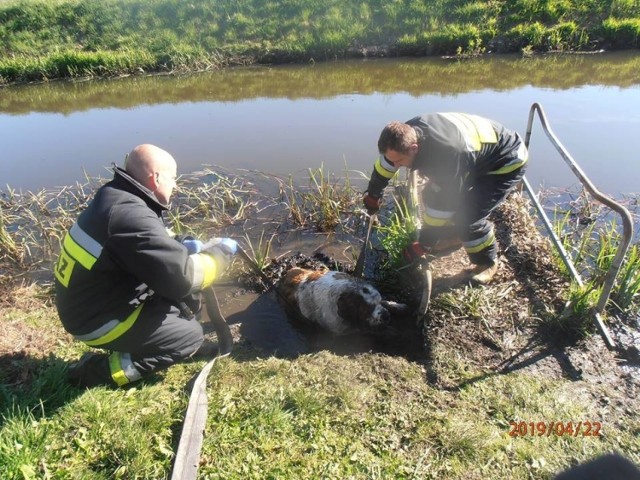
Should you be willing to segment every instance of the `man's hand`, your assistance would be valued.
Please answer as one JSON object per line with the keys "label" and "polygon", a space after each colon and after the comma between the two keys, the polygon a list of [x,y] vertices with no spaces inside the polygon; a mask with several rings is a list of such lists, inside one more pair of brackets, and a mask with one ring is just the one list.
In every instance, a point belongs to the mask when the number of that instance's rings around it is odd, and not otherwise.
{"label": "man's hand", "polygon": [[234,240],[230,238],[222,238],[214,237],[209,240],[203,245],[201,249],[202,253],[217,254],[221,253],[226,256],[231,257],[237,253],[238,243]]}
{"label": "man's hand", "polygon": [[370,192],[365,192],[363,199],[363,203],[366,209],[368,214],[371,215],[378,212],[381,206],[382,202],[382,197],[375,197],[368,193]]}
{"label": "man's hand", "polygon": [[236,241],[229,238],[220,238],[216,237],[211,239],[204,244],[200,253],[203,254],[210,255],[216,263],[218,271],[221,272],[225,270],[229,267],[238,248],[238,245]]}
{"label": "man's hand", "polygon": [[187,237],[180,242],[187,248],[189,254],[194,254],[198,253],[202,250],[203,246],[203,244],[201,241],[194,238]]}
{"label": "man's hand", "polygon": [[417,260],[421,260],[425,258],[425,255],[429,252],[418,242],[412,242],[403,252],[403,256],[408,263],[412,263]]}

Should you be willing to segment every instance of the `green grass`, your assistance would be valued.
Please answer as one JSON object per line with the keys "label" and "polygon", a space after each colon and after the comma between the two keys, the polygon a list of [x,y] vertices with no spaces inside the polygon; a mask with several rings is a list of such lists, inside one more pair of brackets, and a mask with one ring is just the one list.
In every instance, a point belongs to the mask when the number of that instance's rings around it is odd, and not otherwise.
{"label": "green grass", "polygon": [[[571,464],[611,450],[623,451],[637,462],[640,440],[634,433],[640,424],[616,425],[614,419],[595,418],[589,397],[575,396],[573,381],[545,378],[524,373],[488,376],[455,392],[434,388],[426,382],[420,365],[401,358],[372,354],[342,357],[326,351],[289,360],[257,357],[253,351],[242,349],[215,365],[209,380],[209,412],[199,472],[202,478],[236,479],[286,478],[352,478],[357,479],[410,478],[475,478],[510,479],[547,478]],[[45,478],[167,478],[188,394],[184,389],[188,379],[203,365],[197,362],[177,365],[155,379],[129,389],[113,390],[98,388],[83,392],[64,385],[61,360],[70,355],[69,346],[52,348],[49,356],[38,362],[38,380],[19,392],[9,392],[0,408],[0,465],[4,479]],[[510,422],[573,421],[603,421],[602,437],[510,436]],[[461,358],[450,357],[445,368],[454,373],[481,374]]]}
{"label": "green grass", "polygon": [[[263,357],[246,345],[238,345],[231,356],[215,364],[209,380],[209,410],[199,474],[211,479],[314,478],[384,479],[388,478],[443,479],[474,478],[509,479],[551,478],[562,469],[610,451],[619,451],[640,464],[640,419],[632,414],[619,416],[617,399],[604,408],[600,401],[618,394],[587,376],[581,381],[529,368],[505,374],[473,357],[464,346],[433,338],[432,366],[395,356],[372,353],[340,355],[326,351],[290,359]],[[64,380],[66,363],[79,357],[86,348],[65,333],[56,317],[51,288],[46,285],[21,286],[19,281],[7,286],[0,309],[0,471],[3,479],[68,478],[107,479],[168,478],[189,394],[186,384],[204,363],[193,361],[177,365],[131,388],[115,390],[97,388],[85,391],[69,387]],[[87,202],[89,188],[82,186],[61,191],[3,195],[1,205],[9,240],[29,252],[23,268],[45,269],[52,251],[34,248],[39,238],[59,239],[63,226]],[[195,233],[238,223],[244,230],[255,210],[266,202],[244,176],[208,175],[181,179],[175,209],[181,213],[183,228],[191,225]],[[478,289],[462,288],[435,297],[432,311],[443,312],[440,321],[500,344],[502,333],[494,323],[507,317],[518,323],[536,321],[543,307],[527,313],[501,311],[514,293],[512,282]],[[330,197],[351,199],[336,206],[338,218],[348,218],[360,197],[349,182],[338,181],[327,170],[312,171],[303,192],[320,204],[325,189],[334,189]],[[602,436],[509,435],[513,423],[602,421]],[[270,225],[258,222],[260,237],[246,236],[253,253],[267,257],[271,246]],[[274,232],[290,226],[290,206],[273,201],[272,205],[283,208]],[[427,380],[427,368],[436,367],[439,378],[456,388],[441,388]],[[637,269],[629,269],[630,285],[637,281]],[[201,217],[202,202],[213,206]],[[25,218],[18,235],[13,226]],[[56,208],[69,208],[65,218]],[[276,193],[283,182],[274,179]]]}
{"label": "green grass", "polygon": [[362,2],[295,0],[280,2],[273,0],[223,1],[139,0],[16,0],[0,2],[0,81],[5,83],[65,77],[111,76],[151,71],[203,70],[236,64],[327,60],[351,55],[361,47],[384,45],[389,54],[426,55],[475,55],[489,50],[498,52],[565,50],[587,50],[601,47],[616,48],[638,47],[640,8],[636,2],[618,0],[562,1],[520,0],[516,1],[402,0],[391,2],[372,0]]}

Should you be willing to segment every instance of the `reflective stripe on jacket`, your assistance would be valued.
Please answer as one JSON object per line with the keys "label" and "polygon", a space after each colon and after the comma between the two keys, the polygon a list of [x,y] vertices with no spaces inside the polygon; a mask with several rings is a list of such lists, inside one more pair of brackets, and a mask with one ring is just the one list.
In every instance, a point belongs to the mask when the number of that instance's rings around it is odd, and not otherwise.
{"label": "reflective stripe on jacket", "polygon": [[[433,205],[433,207],[443,211],[451,210],[462,190],[471,186],[476,178],[484,175],[507,174],[523,166],[527,160],[527,152],[523,142],[518,134],[491,120],[475,115],[448,112],[450,113],[433,113],[415,117],[407,121],[417,132],[419,149],[412,167],[437,185],[444,193],[445,205]],[[381,155],[375,164],[367,190],[374,197],[381,196],[383,190],[398,169]]]}

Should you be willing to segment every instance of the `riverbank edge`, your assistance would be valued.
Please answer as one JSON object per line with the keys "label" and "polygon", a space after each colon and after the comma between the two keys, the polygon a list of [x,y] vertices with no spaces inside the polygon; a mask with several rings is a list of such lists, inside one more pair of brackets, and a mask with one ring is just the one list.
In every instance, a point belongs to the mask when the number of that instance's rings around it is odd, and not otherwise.
{"label": "riverbank edge", "polygon": [[[215,8],[202,19],[191,19],[180,5],[165,4],[188,16],[171,23],[158,16],[160,12],[150,8],[144,12],[153,26],[139,32],[123,19],[124,11],[114,10],[115,19],[108,20],[108,11],[94,11],[65,0],[58,5],[46,7],[36,1],[8,5],[0,10],[0,29],[5,35],[0,62],[0,87],[62,79],[114,78],[142,74],[184,74],[239,66],[296,64],[363,58],[442,57],[463,59],[493,53],[522,53],[525,57],[537,53],[592,53],[640,48],[640,18],[637,9],[616,10],[603,4],[586,11],[573,7],[532,9],[521,5],[505,10],[478,2],[475,6],[482,15],[473,17],[468,11],[446,7],[422,6],[422,28],[406,18],[411,9],[402,13],[377,12],[389,18],[372,21],[373,10],[362,17],[349,10],[349,4],[334,8],[342,16],[320,20],[323,10],[313,12],[312,23],[303,11],[286,18],[289,31],[272,32],[272,19],[264,18],[265,12],[256,9],[254,18],[245,17],[241,10],[223,19]],[[192,35],[193,22],[198,22],[201,37]],[[242,21],[254,27],[251,33],[240,28]],[[192,9],[205,7],[195,2]],[[284,16],[284,12],[278,10],[276,17]],[[348,20],[359,25],[343,24]],[[42,30],[37,36],[30,32]]]}
{"label": "riverbank edge", "polygon": [[[185,64],[184,63],[170,67],[165,64],[153,66],[145,65],[133,65],[121,71],[113,71],[105,67],[100,69],[103,73],[92,72],[84,75],[68,75],[51,77],[43,76],[12,81],[7,81],[0,73],[0,89],[25,85],[65,81],[109,80],[134,76],[150,76],[194,74],[212,71],[254,66],[263,67],[297,64],[309,64],[353,60],[374,60],[408,58],[438,58],[462,61],[486,57],[490,57],[495,54],[517,54],[519,51],[493,51],[482,53],[470,53],[447,55],[419,54],[401,54],[396,48],[385,45],[369,45],[371,46],[351,47],[342,55],[320,60],[316,60],[311,56],[305,59],[293,60],[287,55],[277,56],[271,55],[268,59],[248,56],[235,56],[222,59],[215,55],[208,59],[202,59]],[[625,48],[605,49],[601,48],[588,51],[580,50],[552,50],[537,52],[524,50],[520,51],[523,58],[541,57],[547,55],[569,56],[592,55],[598,55],[621,51],[638,50],[634,48]]]}

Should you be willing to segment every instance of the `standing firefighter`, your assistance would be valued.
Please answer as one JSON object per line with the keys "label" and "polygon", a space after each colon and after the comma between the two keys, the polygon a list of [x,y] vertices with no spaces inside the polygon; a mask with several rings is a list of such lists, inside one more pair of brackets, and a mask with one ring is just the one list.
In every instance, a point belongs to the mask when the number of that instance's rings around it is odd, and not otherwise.
{"label": "standing firefighter", "polygon": [[406,256],[412,260],[430,252],[436,253],[441,245],[460,239],[474,267],[471,280],[481,284],[490,282],[497,270],[497,248],[493,224],[487,219],[490,213],[522,179],[527,159],[527,150],[520,136],[494,121],[474,115],[459,113],[432,113],[415,117],[404,123],[395,121],[388,124],[383,130],[378,141],[378,150],[383,156],[376,161],[363,201],[370,213],[380,209],[383,190],[400,167],[410,168],[429,180],[422,194],[424,213],[419,240],[407,249]]}
{"label": "standing firefighter", "polygon": [[128,155],[123,169],[114,166],[114,178],[99,189],[64,238],[61,253],[55,269],[56,304],[63,327],[77,339],[92,347],[108,350],[103,353],[89,352],[68,368],[68,378],[74,384],[85,387],[100,385],[123,386],[169,366],[196,353],[203,345],[203,329],[195,317],[201,306],[197,292],[211,285],[228,266],[238,245],[231,239],[214,239],[199,251],[201,243],[192,239],[180,241],[170,236],[163,223],[162,214],[167,209],[176,181],[177,164],[170,154],[156,146],[145,144],[137,147]]}

